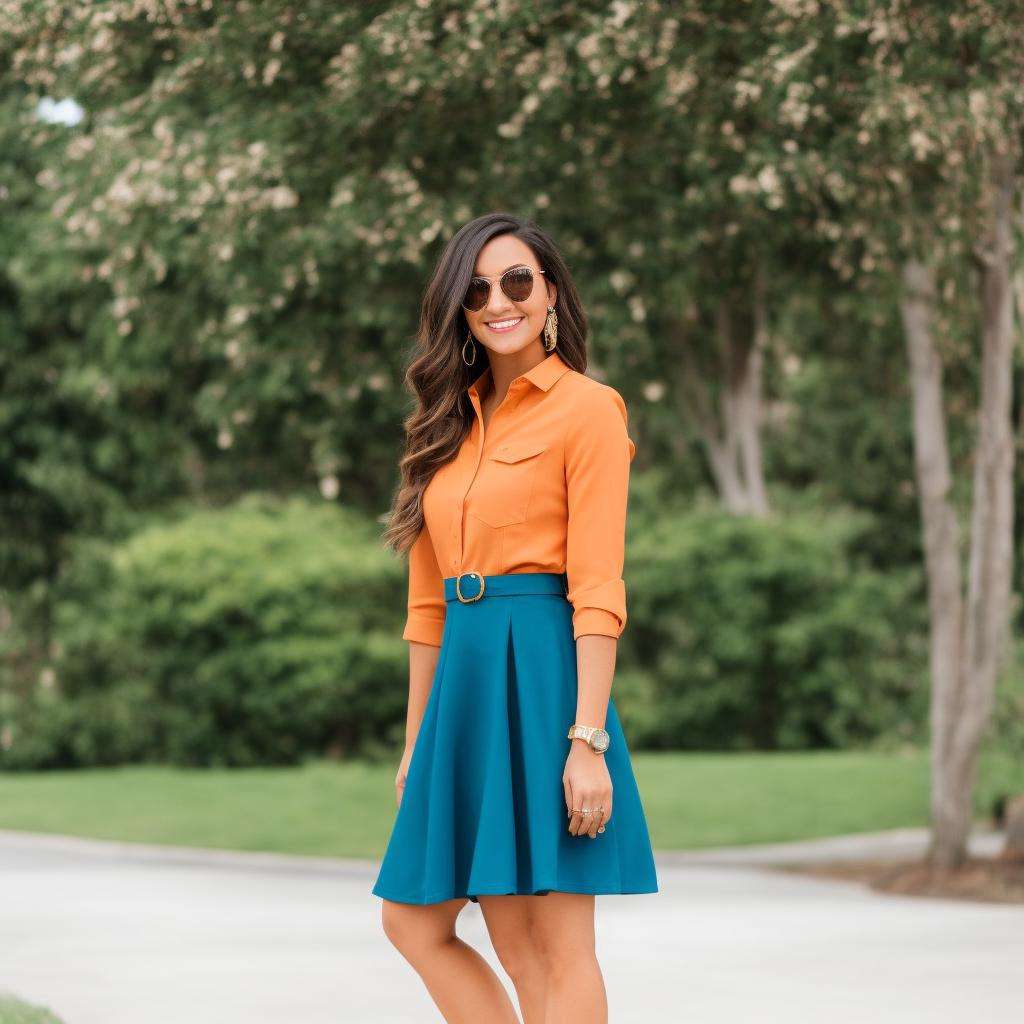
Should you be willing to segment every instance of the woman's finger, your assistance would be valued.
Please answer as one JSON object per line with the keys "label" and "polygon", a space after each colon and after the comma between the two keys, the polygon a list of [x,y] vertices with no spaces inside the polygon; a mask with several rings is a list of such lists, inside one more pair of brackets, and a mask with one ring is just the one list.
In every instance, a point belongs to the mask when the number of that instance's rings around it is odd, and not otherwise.
{"label": "woman's finger", "polygon": [[592,820],[592,826],[588,834],[593,838],[596,838],[599,832],[603,827],[607,811],[611,801],[611,794],[608,792],[600,795],[597,804],[597,810]]}
{"label": "woman's finger", "polygon": [[570,804],[570,811],[568,819],[567,827],[570,834],[576,835],[582,824],[582,816],[581,811],[585,804],[582,796],[573,791],[571,795]]}
{"label": "woman's finger", "polygon": [[[576,826],[573,830],[573,835],[582,836],[589,830],[591,821],[596,811],[597,801],[591,796],[584,795],[579,800],[577,809],[579,813],[573,817]],[[589,814],[582,813],[589,810]]]}
{"label": "woman's finger", "polygon": [[582,820],[582,816],[580,812],[580,807],[574,807],[570,813],[567,826],[568,832],[572,835],[576,835],[581,824]]}

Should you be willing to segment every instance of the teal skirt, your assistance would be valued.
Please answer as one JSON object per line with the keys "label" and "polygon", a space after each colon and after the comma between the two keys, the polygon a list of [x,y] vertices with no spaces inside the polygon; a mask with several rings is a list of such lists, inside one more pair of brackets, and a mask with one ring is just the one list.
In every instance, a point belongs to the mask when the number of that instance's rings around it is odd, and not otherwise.
{"label": "teal skirt", "polygon": [[534,572],[485,576],[483,597],[463,603],[480,592],[480,578],[464,572],[461,577],[462,602],[456,594],[456,577],[445,578],[446,617],[432,686],[408,767],[405,789],[372,893],[397,902],[421,904],[486,895],[568,893],[625,894],[658,892],[657,875],[646,821],[614,699],[609,700],[605,722],[611,743],[604,756],[613,787],[612,816],[597,838],[570,834],[562,778],[571,742],[565,736],[575,720],[577,696],[576,652],[565,573]]}

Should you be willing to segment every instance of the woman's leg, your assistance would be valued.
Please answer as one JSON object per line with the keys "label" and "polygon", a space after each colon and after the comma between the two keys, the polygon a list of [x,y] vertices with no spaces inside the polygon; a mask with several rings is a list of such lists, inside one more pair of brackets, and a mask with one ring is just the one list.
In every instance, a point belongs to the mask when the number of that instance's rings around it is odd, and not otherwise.
{"label": "woman's leg", "polygon": [[482,1020],[492,1024],[520,1024],[515,1009],[501,981],[484,958],[455,935],[455,920],[467,900],[459,898],[428,905],[408,904],[382,899],[382,924],[387,937],[420,976],[447,1024],[479,1024]]}
{"label": "woman's leg", "polygon": [[544,1009],[546,980],[543,956],[532,927],[531,918],[531,903],[544,898],[526,895],[480,895],[479,902],[491,941],[499,960],[515,987],[524,1024],[544,1024]]}
{"label": "woman's leg", "polygon": [[542,1024],[607,1024],[607,1001],[603,978],[596,956],[594,925],[595,896],[591,895],[551,892],[545,895],[530,897],[531,925],[543,953],[546,979],[545,1012]]}

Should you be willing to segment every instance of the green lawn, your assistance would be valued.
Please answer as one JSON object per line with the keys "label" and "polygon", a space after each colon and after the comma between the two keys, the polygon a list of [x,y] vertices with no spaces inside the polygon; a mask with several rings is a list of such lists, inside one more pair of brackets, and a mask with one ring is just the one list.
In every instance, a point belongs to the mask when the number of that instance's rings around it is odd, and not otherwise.
{"label": "green lawn", "polygon": [[[381,856],[395,813],[393,781],[397,762],[384,764],[316,762],[294,769],[199,770],[144,766],[0,776],[0,828],[192,846],[375,858]],[[924,750],[903,753],[845,752],[726,754],[686,753],[634,753],[633,761],[656,849],[664,850],[785,840],[928,824],[928,759]],[[1024,766],[991,752],[980,763],[976,800],[977,817],[988,817],[995,794],[1024,791]]]}
{"label": "green lawn", "polygon": [[0,1024],[61,1024],[61,1020],[44,1008],[23,1002],[16,998],[0,992]]}

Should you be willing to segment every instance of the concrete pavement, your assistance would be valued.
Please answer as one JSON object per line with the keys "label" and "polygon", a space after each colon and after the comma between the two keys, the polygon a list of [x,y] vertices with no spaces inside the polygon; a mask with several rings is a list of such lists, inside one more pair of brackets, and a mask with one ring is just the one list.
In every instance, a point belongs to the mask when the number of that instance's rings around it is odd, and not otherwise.
{"label": "concrete pavement", "polygon": [[[182,849],[0,831],[0,988],[50,1007],[69,1024],[408,1024],[441,1020],[420,982],[379,930],[380,900],[370,893],[376,862]],[[760,863],[923,850],[923,830],[900,832],[791,844],[657,855],[661,893],[598,898],[598,940],[613,1024],[662,1022],[800,1024],[957,1024],[981,1012],[987,1024],[1019,1024],[1024,1004],[1024,907],[881,895],[855,883],[762,871]],[[458,931],[499,970],[478,907],[469,902],[459,918]],[[999,836],[977,836],[971,847],[979,853],[998,848]]]}

